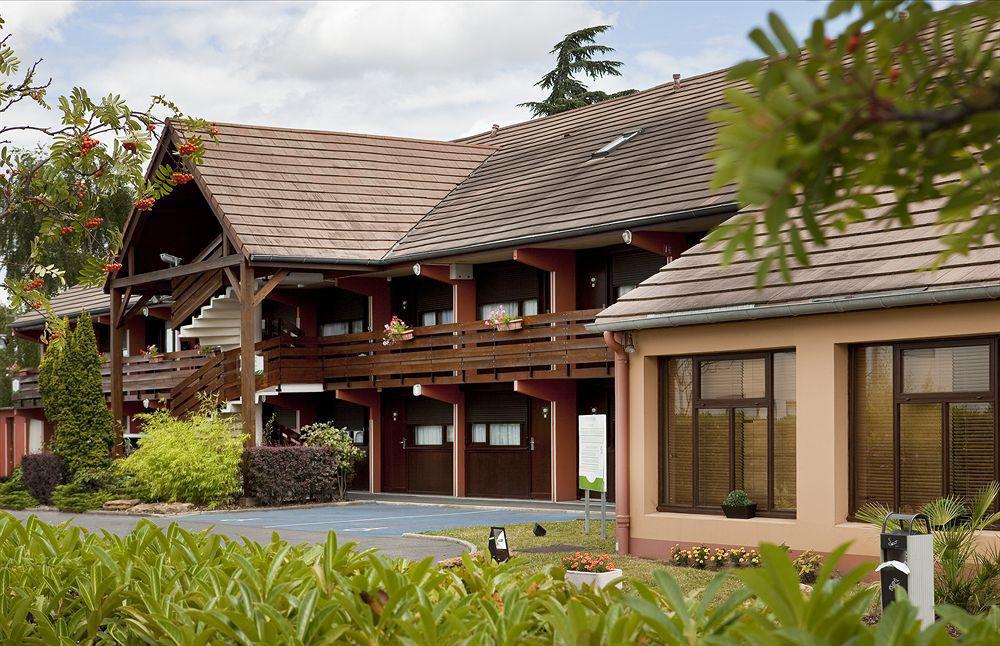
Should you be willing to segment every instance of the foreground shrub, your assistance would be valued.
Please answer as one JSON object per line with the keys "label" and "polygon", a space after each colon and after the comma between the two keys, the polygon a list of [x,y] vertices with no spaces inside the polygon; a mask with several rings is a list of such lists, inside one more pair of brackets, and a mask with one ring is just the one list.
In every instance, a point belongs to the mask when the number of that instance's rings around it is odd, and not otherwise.
{"label": "foreground shrub", "polygon": [[0,509],[5,509],[22,510],[29,507],[33,507],[39,504],[30,494],[26,489],[14,483],[8,482],[0,484]]}
{"label": "foreground shrub", "polygon": [[53,451],[63,458],[66,470],[71,475],[81,468],[107,468],[110,464],[110,452],[114,439],[113,418],[104,396],[101,372],[103,361],[98,351],[93,326],[89,315],[83,312],[72,330],[64,319],[58,327],[63,336],[49,343],[39,369],[39,388],[46,416],[54,425]]}
{"label": "foreground shrub", "polygon": [[339,495],[337,454],[330,448],[319,446],[285,446],[281,447],[255,447],[244,450],[242,463],[243,495],[257,499],[261,504],[300,503],[311,501],[330,501]]}
{"label": "foreground shrub", "polygon": [[330,423],[317,423],[302,427],[300,432],[306,444],[312,446],[320,446],[329,448],[333,453],[337,463],[336,472],[337,497],[341,500],[345,496],[347,489],[353,478],[355,473],[357,462],[365,457],[365,453],[359,446],[355,444],[346,428],[339,428]]}
{"label": "foreground shrub", "polygon": [[101,508],[106,500],[110,499],[110,495],[99,490],[91,490],[83,486],[71,483],[56,487],[52,495],[52,503],[61,511],[78,513]]}
{"label": "foreground shrub", "polygon": [[49,453],[38,453],[40,454],[25,455],[22,460],[23,480],[25,487],[32,497],[42,504],[47,505],[52,504],[52,491],[65,481],[65,470],[63,461],[59,456]]}
{"label": "foreground shrub", "polygon": [[164,409],[139,416],[146,436],[140,440],[138,449],[116,464],[123,475],[129,479],[133,494],[150,502],[185,502],[212,507],[229,502],[239,493],[239,467],[245,437],[238,432],[238,421],[227,418],[208,408],[204,408],[198,413],[183,419],[174,418]]}
{"label": "foreground shrub", "polygon": [[[911,605],[894,603],[875,629],[860,620],[872,594],[858,585],[874,565],[859,566],[840,579],[831,578],[844,547],[825,560],[812,595],[802,594],[790,558],[777,546],[762,546],[764,567],[737,572],[744,585],[723,593],[728,574],[721,573],[702,594],[686,595],[667,571],[656,572],[653,586],[634,581],[635,594],[613,588],[577,590],[565,582],[560,567],[529,575],[518,559],[502,565],[466,556],[458,567],[443,569],[430,562],[391,561],[340,543],[332,531],[323,545],[290,545],[276,539],[268,543],[236,542],[208,533],[193,534],[173,525],[163,529],[144,519],[128,537],[88,533],[75,526],[49,526],[33,517],[22,524],[7,513],[0,516],[0,643],[58,643],[471,644],[794,644],[950,644],[944,622],[920,630]],[[1000,637],[1000,612],[993,608],[988,616],[973,616],[952,607],[940,607],[938,613],[961,631],[953,643],[995,643]]]}

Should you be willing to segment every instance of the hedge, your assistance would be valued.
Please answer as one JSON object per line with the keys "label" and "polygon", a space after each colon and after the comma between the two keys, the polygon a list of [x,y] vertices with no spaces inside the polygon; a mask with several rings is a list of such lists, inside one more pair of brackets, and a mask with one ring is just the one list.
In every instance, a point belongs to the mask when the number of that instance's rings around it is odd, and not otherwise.
{"label": "hedge", "polygon": [[[565,581],[561,567],[529,574],[518,559],[501,565],[466,556],[457,567],[443,568],[430,561],[388,560],[372,551],[359,552],[329,532],[323,545],[290,545],[278,539],[263,544],[228,540],[219,534],[188,532],[175,524],[163,529],[144,519],[130,535],[92,534],[72,525],[52,526],[32,517],[22,524],[9,514],[0,513],[0,643],[367,644],[539,645],[544,644],[841,644],[874,645],[999,643],[1000,611],[976,617],[953,607],[938,606],[939,622],[921,628],[910,604],[894,603],[874,628],[861,620],[874,596],[874,588],[858,584],[875,567],[872,562],[847,571],[839,580],[830,577],[847,546],[830,556],[811,593],[803,592],[788,555],[778,545],[762,546],[763,567],[720,574],[702,593],[688,596],[665,570],[654,573],[655,585],[632,581],[635,591],[576,589]],[[724,593],[721,586],[728,576],[737,576],[744,585]]]}
{"label": "hedge", "polygon": [[56,487],[62,484],[65,480],[65,468],[64,461],[57,455],[50,453],[40,453],[23,456],[22,462],[23,484],[33,498],[41,504],[48,505],[52,504],[52,494]]}
{"label": "hedge", "polygon": [[247,448],[243,455],[241,468],[242,472],[244,495],[256,499],[260,504],[299,503],[311,501],[329,501],[337,496],[338,460],[334,451],[328,447],[302,446],[290,446],[268,447]]}

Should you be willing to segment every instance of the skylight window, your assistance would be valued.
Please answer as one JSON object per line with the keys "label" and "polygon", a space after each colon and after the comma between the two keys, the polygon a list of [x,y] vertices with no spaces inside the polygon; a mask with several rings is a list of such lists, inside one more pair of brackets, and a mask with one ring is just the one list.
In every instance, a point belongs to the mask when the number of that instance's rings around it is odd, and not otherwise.
{"label": "skylight window", "polygon": [[598,150],[592,153],[592,157],[604,157],[609,155],[614,150],[623,144],[634,138],[642,132],[641,128],[636,130],[627,132],[619,136]]}

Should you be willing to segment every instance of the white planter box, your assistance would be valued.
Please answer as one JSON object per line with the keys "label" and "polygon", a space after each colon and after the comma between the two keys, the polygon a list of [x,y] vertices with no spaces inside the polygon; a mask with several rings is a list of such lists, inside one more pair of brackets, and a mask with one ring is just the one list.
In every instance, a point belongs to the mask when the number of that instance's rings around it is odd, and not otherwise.
{"label": "white planter box", "polygon": [[598,589],[602,589],[610,585],[614,585],[619,588],[621,587],[622,569],[615,569],[607,572],[597,573],[579,571],[567,570],[565,580],[580,589],[586,586],[594,587]]}

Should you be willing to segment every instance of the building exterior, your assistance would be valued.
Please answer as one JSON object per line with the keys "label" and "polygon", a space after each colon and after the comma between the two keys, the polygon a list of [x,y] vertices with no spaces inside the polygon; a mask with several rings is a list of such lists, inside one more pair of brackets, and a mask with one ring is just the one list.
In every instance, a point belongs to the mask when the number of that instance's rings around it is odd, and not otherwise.
{"label": "building exterior", "polygon": [[[195,179],[127,220],[120,271],[106,283],[107,347],[127,350],[109,353],[108,402],[126,430],[134,413],[163,404],[179,415],[196,409],[204,395],[215,396],[231,412],[242,414],[249,444],[295,440],[299,427],[325,419],[348,427],[369,456],[353,486],[369,491],[554,500],[577,500],[577,416],[615,413],[615,352],[601,333],[586,329],[598,314],[701,238],[707,230],[737,210],[730,190],[710,190],[712,130],[706,113],[723,104],[724,70],[585,108],[447,142],[219,123],[219,141],[206,141],[204,163],[192,169]],[[395,315],[413,327],[413,339],[383,345],[383,327]],[[520,329],[498,331],[484,321],[499,307],[522,321]],[[168,127],[153,163],[176,161],[177,134]],[[156,332],[173,351],[155,363],[141,352]],[[19,414],[37,411],[29,374],[21,382]],[[609,472],[619,464],[614,433],[609,433]]]}
{"label": "building exterior", "polygon": [[[923,271],[943,249],[936,224],[938,204],[926,203],[913,210],[913,227],[888,226],[884,219],[894,199],[887,190],[868,222],[855,224],[811,252],[811,266],[794,269],[791,285],[774,276],[760,289],[755,289],[754,261],[743,258],[723,268],[720,252],[698,244],[599,315],[591,329],[626,337],[633,350],[628,359],[628,474],[631,498],[628,510],[629,547],[639,555],[663,557],[674,544],[754,545],[762,541],[787,544],[794,549],[828,550],[852,540],[849,553],[860,558],[878,555],[877,532],[853,520],[855,511],[868,502],[879,502],[894,510],[916,511],[926,502],[945,495],[968,496],[1000,476],[997,428],[997,340],[1000,333],[1000,245],[993,241],[963,257],[954,257],[936,271]],[[746,489],[760,506],[756,519],[725,519],[718,505],[731,489]]]}

